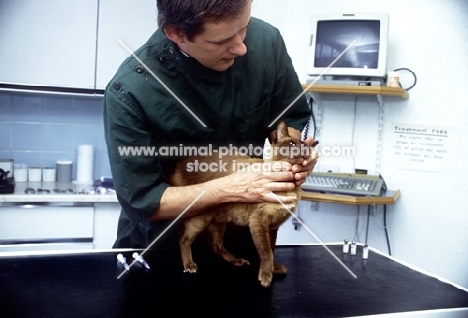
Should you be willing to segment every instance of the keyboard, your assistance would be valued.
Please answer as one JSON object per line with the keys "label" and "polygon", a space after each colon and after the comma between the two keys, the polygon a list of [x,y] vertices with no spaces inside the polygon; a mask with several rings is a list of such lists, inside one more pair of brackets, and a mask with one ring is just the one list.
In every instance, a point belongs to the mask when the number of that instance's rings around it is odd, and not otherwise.
{"label": "keyboard", "polygon": [[329,173],[313,172],[306,178],[306,182],[301,185],[302,189],[307,191],[324,192],[347,195],[366,196],[379,196],[383,185],[383,180],[378,176],[358,174],[342,173]]}

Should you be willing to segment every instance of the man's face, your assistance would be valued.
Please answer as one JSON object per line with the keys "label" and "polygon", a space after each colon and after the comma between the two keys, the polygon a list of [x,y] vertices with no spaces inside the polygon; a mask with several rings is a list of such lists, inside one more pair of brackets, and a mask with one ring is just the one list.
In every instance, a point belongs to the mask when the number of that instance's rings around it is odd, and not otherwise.
{"label": "man's face", "polygon": [[195,59],[206,67],[218,71],[225,71],[234,64],[234,57],[246,55],[247,49],[244,43],[248,25],[251,18],[251,6],[250,0],[244,11],[237,17],[233,19],[216,23],[208,22],[204,24],[203,32],[195,36],[192,41],[188,41],[185,37],[178,41],[179,48],[184,52]]}

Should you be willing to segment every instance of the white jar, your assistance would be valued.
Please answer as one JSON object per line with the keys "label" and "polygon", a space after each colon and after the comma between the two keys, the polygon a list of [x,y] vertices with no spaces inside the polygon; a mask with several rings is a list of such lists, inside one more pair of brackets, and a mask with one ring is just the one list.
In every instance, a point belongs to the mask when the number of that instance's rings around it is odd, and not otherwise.
{"label": "white jar", "polygon": [[399,73],[394,71],[390,72],[388,72],[387,77],[387,86],[392,87],[400,87],[399,80]]}

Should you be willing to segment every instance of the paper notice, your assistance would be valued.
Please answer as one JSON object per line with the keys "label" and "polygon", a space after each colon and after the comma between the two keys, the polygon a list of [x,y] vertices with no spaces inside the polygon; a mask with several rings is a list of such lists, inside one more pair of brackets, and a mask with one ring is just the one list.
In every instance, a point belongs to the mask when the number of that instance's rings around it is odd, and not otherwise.
{"label": "paper notice", "polygon": [[428,126],[408,124],[403,124],[392,124],[391,128],[389,145],[392,149],[389,153],[389,166],[396,168],[434,172],[454,172],[457,166],[459,142],[460,138],[459,129],[452,127]]}

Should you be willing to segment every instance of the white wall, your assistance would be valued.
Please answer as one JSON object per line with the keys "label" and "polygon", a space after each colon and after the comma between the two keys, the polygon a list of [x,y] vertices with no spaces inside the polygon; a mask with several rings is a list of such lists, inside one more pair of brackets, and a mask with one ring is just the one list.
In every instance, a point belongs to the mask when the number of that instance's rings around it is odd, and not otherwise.
{"label": "white wall", "polygon": [[[460,142],[455,148],[459,153],[450,172],[432,172],[432,168],[413,170],[403,167],[395,168],[391,161],[391,133],[392,123],[441,126],[459,129],[461,138],[468,135],[468,109],[467,105],[468,93],[468,0],[409,0],[404,2],[396,1],[372,0],[351,1],[347,0],[294,0],[273,2],[266,0],[253,0],[253,15],[278,27],[282,33],[296,69],[302,82],[306,81],[306,48],[308,41],[309,15],[313,13],[330,12],[382,12],[390,14],[388,70],[405,67],[416,73],[418,81],[415,87],[409,91],[410,98],[406,101],[394,98],[385,98],[385,107],[382,163],[380,170],[390,189],[401,189],[402,196],[396,204],[388,207],[387,227],[389,231],[392,255],[467,288],[468,284],[467,268],[468,264],[468,211],[467,190],[468,170],[465,164],[468,158],[467,142]],[[355,168],[375,169],[379,107],[375,97],[361,96],[325,96],[322,101],[323,117],[323,131],[320,139],[321,145],[344,146],[356,146],[356,157],[321,157],[319,167],[338,166],[340,171],[351,172]],[[337,242],[347,238],[364,242],[367,208],[325,203],[319,203],[315,211],[311,202],[303,202],[299,212],[300,216],[311,230],[324,242]],[[378,207],[370,221],[369,244],[384,252],[388,251],[383,228],[382,207]],[[280,230],[279,243],[316,243],[315,239],[304,229],[294,230],[289,221]],[[408,73],[402,74],[402,82],[404,86],[413,82]]]}

